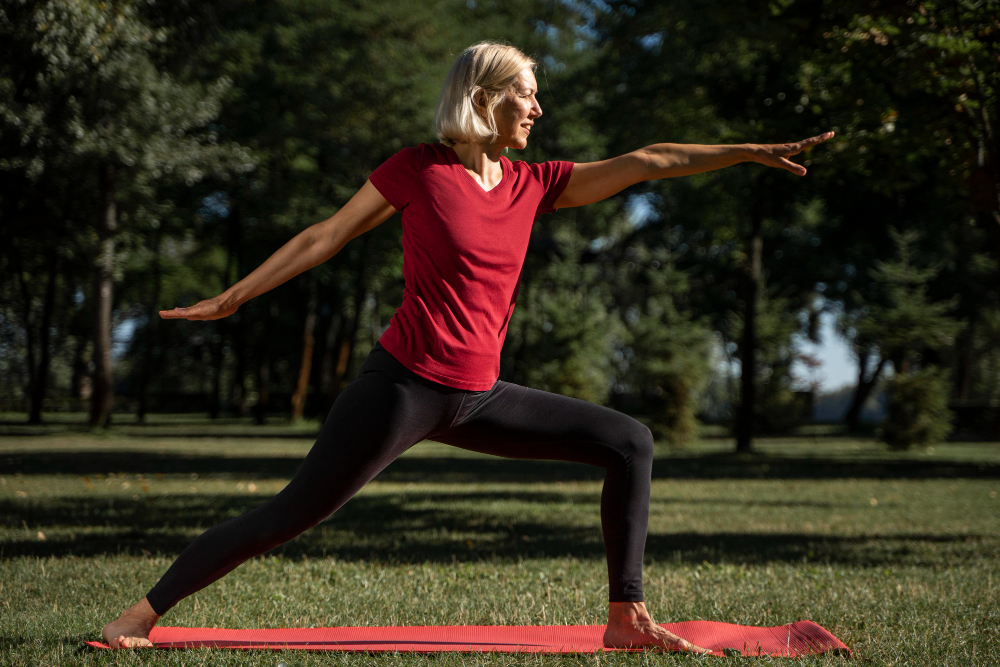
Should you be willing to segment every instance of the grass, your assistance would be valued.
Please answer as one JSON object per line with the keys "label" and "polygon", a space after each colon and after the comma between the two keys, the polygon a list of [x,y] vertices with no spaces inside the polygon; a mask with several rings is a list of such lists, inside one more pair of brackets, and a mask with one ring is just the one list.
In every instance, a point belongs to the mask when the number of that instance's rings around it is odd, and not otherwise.
{"label": "grass", "polygon": [[[982,665],[1000,663],[1000,445],[956,442],[900,454],[869,441],[819,437],[760,440],[756,456],[734,457],[730,439],[711,437],[683,450],[660,449],[655,465],[645,574],[648,605],[659,621],[705,619],[773,626],[809,617],[843,639],[866,665]],[[150,426],[121,426],[88,434],[70,417],[52,426],[29,428],[0,415],[0,664],[427,665],[642,665],[705,662],[691,656],[653,654],[580,656],[440,655],[365,655],[218,651],[102,652],[81,649],[83,640],[96,639],[103,624],[145,593],[174,557],[200,530],[250,509],[283,486],[310,445],[315,428],[271,425],[259,430],[236,420],[217,426],[193,418],[152,416]],[[606,614],[606,573],[598,514],[601,474],[579,465],[490,459],[433,443],[421,443],[392,465],[330,520],[180,603],[163,621],[168,625],[241,627],[419,624],[597,624]],[[797,665],[842,663],[841,657],[804,658]]]}

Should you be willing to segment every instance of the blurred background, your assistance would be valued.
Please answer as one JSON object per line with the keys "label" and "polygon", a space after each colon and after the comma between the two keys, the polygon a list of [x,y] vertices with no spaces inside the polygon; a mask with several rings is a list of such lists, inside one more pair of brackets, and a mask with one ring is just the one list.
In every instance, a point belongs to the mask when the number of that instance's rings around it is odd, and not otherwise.
{"label": "blurred background", "polygon": [[710,424],[746,451],[755,436],[794,433],[821,422],[827,431],[873,434],[897,449],[961,436],[986,440],[1000,435],[1000,182],[997,129],[1000,87],[1000,2],[702,1],[659,2],[582,0],[274,1],[11,1],[0,4],[0,407],[7,424],[52,420],[97,426],[145,421],[153,413],[193,413],[251,423],[320,421],[376,342],[403,296],[400,217],[354,240],[328,262],[245,304],[230,318],[211,322],[163,321],[156,311],[213,297],[248,273],[299,231],[336,213],[380,163],[402,147],[436,141],[431,121],[445,73],[461,49],[485,39],[509,42],[535,58],[543,114],[528,149],[510,159],[593,161],[656,143],[781,143],[835,130],[836,138],[794,159],[810,169],[806,178],[749,164],[691,177],[640,184],[602,203],[539,218],[502,357],[501,379],[601,403],[637,416],[667,443],[684,444]]}

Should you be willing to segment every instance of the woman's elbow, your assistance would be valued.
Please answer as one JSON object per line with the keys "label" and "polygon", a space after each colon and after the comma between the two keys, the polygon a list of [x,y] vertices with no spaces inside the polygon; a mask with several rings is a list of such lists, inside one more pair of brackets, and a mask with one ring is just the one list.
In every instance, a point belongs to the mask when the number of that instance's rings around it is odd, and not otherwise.
{"label": "woman's elbow", "polygon": [[325,261],[338,252],[346,242],[342,237],[342,232],[337,226],[329,224],[330,220],[317,223],[304,230],[307,238],[309,252],[321,257],[321,261]]}
{"label": "woman's elbow", "polygon": [[656,152],[651,145],[626,154],[630,159],[626,169],[631,175],[635,183],[663,178],[667,166],[663,157]]}

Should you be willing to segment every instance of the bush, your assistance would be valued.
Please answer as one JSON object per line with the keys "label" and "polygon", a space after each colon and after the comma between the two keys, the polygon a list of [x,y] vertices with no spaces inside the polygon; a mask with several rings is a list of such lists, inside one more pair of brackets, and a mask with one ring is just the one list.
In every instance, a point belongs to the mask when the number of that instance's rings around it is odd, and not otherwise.
{"label": "bush", "polygon": [[903,375],[898,373],[887,382],[888,408],[881,438],[895,450],[905,450],[914,445],[925,445],[943,441],[952,430],[952,411],[947,407],[949,390],[945,369],[926,368],[917,372]]}
{"label": "bush", "polygon": [[782,435],[792,433],[812,420],[812,402],[810,393],[795,391],[781,383],[772,382],[759,387],[755,419],[757,432],[762,435]]}
{"label": "bush", "polygon": [[680,447],[694,440],[698,431],[698,422],[696,418],[696,399],[690,383],[680,374],[673,374],[661,378],[662,385],[657,386],[660,391],[647,397],[647,403],[652,409],[652,423],[649,425],[655,439],[667,441],[672,447]]}

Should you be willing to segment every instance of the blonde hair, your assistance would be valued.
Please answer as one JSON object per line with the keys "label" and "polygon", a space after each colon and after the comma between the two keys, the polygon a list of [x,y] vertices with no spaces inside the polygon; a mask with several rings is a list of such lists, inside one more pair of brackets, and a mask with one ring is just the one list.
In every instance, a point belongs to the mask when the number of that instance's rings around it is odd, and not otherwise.
{"label": "blonde hair", "polygon": [[[494,42],[482,42],[466,48],[456,60],[447,76],[435,116],[435,131],[441,142],[449,146],[464,142],[477,143],[489,143],[499,136],[494,115],[496,108],[505,100],[519,73],[526,67],[534,68],[537,63],[513,46]],[[476,108],[477,97],[486,110],[485,116]]]}

